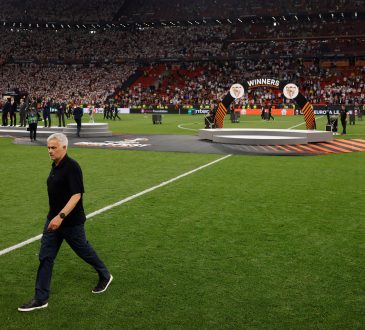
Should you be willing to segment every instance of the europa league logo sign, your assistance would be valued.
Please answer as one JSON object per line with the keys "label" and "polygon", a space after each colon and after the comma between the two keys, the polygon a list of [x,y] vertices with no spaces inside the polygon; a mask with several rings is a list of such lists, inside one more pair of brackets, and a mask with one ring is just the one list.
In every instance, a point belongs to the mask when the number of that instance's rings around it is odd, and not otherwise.
{"label": "europa league logo sign", "polygon": [[233,98],[237,99],[242,97],[244,94],[244,89],[242,85],[238,84],[233,84],[230,89],[230,94]]}
{"label": "europa league logo sign", "polygon": [[291,83],[289,83],[284,87],[283,92],[286,98],[291,99],[293,99],[297,97],[299,93],[299,89],[298,88],[295,84]]}

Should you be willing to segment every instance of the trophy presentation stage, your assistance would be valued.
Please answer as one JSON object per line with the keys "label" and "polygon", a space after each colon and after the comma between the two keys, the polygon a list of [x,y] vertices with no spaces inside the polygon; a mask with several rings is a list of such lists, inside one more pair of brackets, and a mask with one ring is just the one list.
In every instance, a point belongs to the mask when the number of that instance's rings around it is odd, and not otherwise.
{"label": "trophy presentation stage", "polygon": [[203,140],[209,140],[216,143],[226,144],[247,145],[293,145],[313,143],[333,141],[333,133],[330,131],[304,130],[274,129],[261,129],[219,128],[214,129],[199,129],[199,138]]}

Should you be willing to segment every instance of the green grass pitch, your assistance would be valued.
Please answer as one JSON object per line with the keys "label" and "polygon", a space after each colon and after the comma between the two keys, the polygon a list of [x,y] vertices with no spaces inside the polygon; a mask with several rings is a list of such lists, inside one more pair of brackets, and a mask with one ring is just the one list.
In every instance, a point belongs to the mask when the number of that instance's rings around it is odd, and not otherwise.
{"label": "green grass pitch", "polygon": [[[39,241],[0,256],[1,282],[0,329],[365,329],[365,292],[364,271],[365,249],[364,199],[365,193],[365,152],[298,157],[232,156],[92,218],[85,223],[88,238],[112,272],[115,279],[105,294],[93,295],[91,291],[97,281],[97,274],[64,244],[56,260],[52,281],[52,291],[48,309],[28,313],[18,313],[17,307],[32,297],[38,260]],[[221,158],[221,155],[76,148],[70,147],[69,155],[79,161],[83,170],[86,190],[84,201],[87,214]],[[11,138],[0,138],[0,166],[2,170],[0,197],[0,250],[40,234],[47,210],[46,179],[51,168],[46,148],[41,146],[14,145]],[[196,134],[196,130],[202,127],[203,116],[164,115],[162,125],[152,125],[151,117],[142,115],[122,115],[122,121],[109,122],[113,132],[119,134]],[[240,124],[231,124],[227,119],[225,127],[253,127],[288,128],[301,124],[303,117],[279,117],[268,123],[253,117],[242,117]],[[348,126],[348,134],[336,138],[365,138],[364,124],[357,122],[355,126]],[[325,118],[317,118],[317,124],[324,130]]]}

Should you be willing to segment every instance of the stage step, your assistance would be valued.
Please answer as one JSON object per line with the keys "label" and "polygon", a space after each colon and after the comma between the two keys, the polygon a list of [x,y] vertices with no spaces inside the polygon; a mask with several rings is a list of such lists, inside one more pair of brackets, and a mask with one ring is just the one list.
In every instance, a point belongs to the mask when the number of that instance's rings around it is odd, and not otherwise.
{"label": "stage step", "polygon": [[309,140],[305,137],[278,136],[259,135],[218,135],[213,137],[213,142],[220,143],[229,144],[252,145],[286,145],[307,144]]}
{"label": "stage step", "polygon": [[[274,144],[288,144],[324,142],[333,140],[333,133],[328,131],[304,130],[273,129],[253,129],[231,128],[224,129],[199,129],[199,139],[210,140],[214,142],[222,143],[243,144],[250,144],[246,141],[251,141],[253,145],[264,144],[270,144],[276,141],[278,142]],[[291,137],[295,143],[285,143],[285,141],[289,141]],[[220,136],[226,136],[222,139],[216,139]],[[243,143],[237,143],[241,139]],[[245,136],[249,136],[249,138],[244,138]],[[255,141],[255,136],[257,137],[257,141]],[[274,137],[279,137],[278,139],[274,139]],[[234,142],[226,142],[230,140]],[[271,141],[269,137],[273,138]],[[296,139],[301,138],[303,139]]]}
{"label": "stage step", "polygon": [[[82,137],[111,137],[112,133],[109,129],[107,123],[82,123],[80,135]],[[66,127],[50,127],[37,126],[37,137],[47,137],[52,134],[58,132],[62,132],[68,136],[76,136],[77,128],[76,123],[68,124]],[[5,135],[17,137],[24,136],[29,136],[29,132],[23,127],[12,127],[9,126],[5,127],[0,127],[0,135]]]}

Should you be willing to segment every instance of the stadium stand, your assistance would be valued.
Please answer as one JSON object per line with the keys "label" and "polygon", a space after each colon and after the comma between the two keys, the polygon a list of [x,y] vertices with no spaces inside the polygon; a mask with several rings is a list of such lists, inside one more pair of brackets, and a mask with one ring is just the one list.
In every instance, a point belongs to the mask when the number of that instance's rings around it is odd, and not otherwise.
{"label": "stadium stand", "polygon": [[[108,98],[114,98],[125,107],[158,106],[208,106],[221,98],[233,83],[263,75],[297,83],[310,101],[316,104],[365,104],[364,86],[365,70],[365,1],[295,1],[291,2],[249,1],[243,3],[236,0],[225,1],[224,6],[205,0],[181,0],[173,3],[165,0],[142,1],[116,0],[92,1],[47,1],[47,6],[40,0],[35,7],[30,5],[31,1],[10,1],[0,4],[3,22],[0,26],[0,35],[4,46],[0,58],[0,85],[3,93],[16,89],[27,92],[33,97],[44,100],[54,99],[58,102],[95,103],[103,104]],[[254,92],[241,102],[245,104],[261,104],[266,102],[281,103],[287,102],[280,93],[267,89],[261,89]],[[265,16],[258,16],[265,11]]]}

